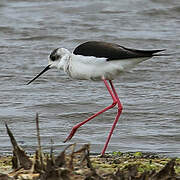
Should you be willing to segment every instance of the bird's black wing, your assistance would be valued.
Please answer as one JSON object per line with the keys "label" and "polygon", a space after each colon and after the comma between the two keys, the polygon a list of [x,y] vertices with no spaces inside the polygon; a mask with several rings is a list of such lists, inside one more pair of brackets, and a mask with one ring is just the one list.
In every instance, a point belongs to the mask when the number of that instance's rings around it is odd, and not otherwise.
{"label": "bird's black wing", "polygon": [[77,46],[73,52],[75,55],[92,56],[98,57],[101,58],[107,58],[107,61],[114,60],[118,60],[132,58],[147,57],[151,57],[156,53],[165,50],[141,50],[131,49],[121,46],[117,44],[104,42],[93,41],[89,41],[87,42],[86,42]]}

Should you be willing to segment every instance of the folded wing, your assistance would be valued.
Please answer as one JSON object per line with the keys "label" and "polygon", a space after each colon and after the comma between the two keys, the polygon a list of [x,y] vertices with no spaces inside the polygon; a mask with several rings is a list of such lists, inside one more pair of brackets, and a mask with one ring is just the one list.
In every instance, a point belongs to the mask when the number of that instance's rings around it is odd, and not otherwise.
{"label": "folded wing", "polygon": [[158,50],[142,50],[132,49],[121,46],[117,44],[104,42],[93,41],[89,41],[87,42],[86,42],[77,46],[73,52],[75,55],[92,56],[100,58],[107,58],[107,61],[116,60],[126,59],[133,58],[150,57],[154,56],[154,54],[159,52],[164,51],[164,49]]}

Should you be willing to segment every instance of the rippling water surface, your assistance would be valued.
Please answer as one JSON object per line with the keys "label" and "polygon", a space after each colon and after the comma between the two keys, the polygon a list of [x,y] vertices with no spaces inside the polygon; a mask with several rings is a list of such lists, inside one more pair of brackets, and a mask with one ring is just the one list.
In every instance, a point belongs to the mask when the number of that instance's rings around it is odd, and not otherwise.
{"label": "rippling water surface", "polygon": [[[128,47],[144,49],[167,49],[166,53],[172,53],[172,56],[153,58],[139,65],[130,72],[124,74],[114,81],[117,91],[124,106],[123,112],[111,140],[107,151],[145,151],[158,152],[172,156],[180,156],[180,150],[180,30],[180,7],[179,0],[151,0],[147,2],[143,0],[111,1],[101,1],[81,0],[73,1],[41,0],[37,1],[8,0],[0,2],[0,125],[0,153],[11,153],[11,145],[5,129],[4,122],[8,123],[19,143],[30,152],[36,149],[35,113],[39,112],[42,141],[44,149],[49,150],[53,138],[55,150],[59,150],[67,144],[61,143],[71,130],[72,126],[85,119],[92,114],[110,104],[112,101],[105,88],[103,82],[81,81],[74,81],[70,79],[62,72],[55,70],[50,71],[29,86],[25,85],[28,81],[43,69],[47,64],[47,58],[51,50],[58,47],[64,47],[71,50],[80,43],[89,40],[100,40],[118,43]],[[115,116],[116,107],[81,127],[71,141],[79,144],[90,143],[92,152],[100,152],[103,146]]]}

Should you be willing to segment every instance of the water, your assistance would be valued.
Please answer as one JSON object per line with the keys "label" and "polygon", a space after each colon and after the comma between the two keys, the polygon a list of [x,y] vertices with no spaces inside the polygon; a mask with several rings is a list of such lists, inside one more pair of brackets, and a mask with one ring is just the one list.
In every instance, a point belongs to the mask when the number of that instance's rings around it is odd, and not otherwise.
{"label": "water", "polygon": [[[170,56],[153,58],[139,65],[130,72],[123,75],[114,81],[116,88],[124,107],[123,113],[114,132],[107,151],[144,151],[157,152],[171,156],[180,156],[180,80],[179,76],[180,62],[180,7],[179,0],[168,1],[154,0],[146,2],[142,0],[112,1],[94,1],[86,0],[70,1],[32,0],[28,1],[16,0],[0,1],[0,105],[0,154],[11,153],[11,145],[3,122],[7,122],[17,139],[18,143],[30,152],[34,152],[37,146],[35,126],[35,113],[38,112],[40,117],[40,124],[43,148],[48,151],[51,145],[51,138],[54,142],[54,147],[57,152],[67,145],[61,142],[66,138],[72,127],[92,114],[108,105],[112,102],[102,82],[82,81],[73,81],[61,72],[54,70],[49,71],[28,87],[26,83],[47,65],[47,57],[53,48],[64,47],[71,50],[80,43],[89,40],[101,40],[118,43],[128,47],[144,49],[167,49],[166,53],[174,53]],[[79,129],[71,141],[79,144],[90,143],[92,152],[100,152],[102,149],[115,116],[116,107],[88,123]]]}

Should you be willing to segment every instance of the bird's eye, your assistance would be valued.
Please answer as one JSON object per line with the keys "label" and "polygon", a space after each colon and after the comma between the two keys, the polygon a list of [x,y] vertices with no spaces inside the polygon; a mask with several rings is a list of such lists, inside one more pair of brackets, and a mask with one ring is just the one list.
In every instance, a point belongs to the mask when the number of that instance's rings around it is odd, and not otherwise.
{"label": "bird's eye", "polygon": [[54,50],[53,51],[50,55],[50,59],[53,61],[55,61],[59,59],[60,57],[61,56],[57,54],[57,52],[58,48]]}
{"label": "bird's eye", "polygon": [[59,59],[61,57],[58,55],[50,55],[50,59],[53,61],[55,61]]}
{"label": "bird's eye", "polygon": [[50,59],[53,61],[55,61],[55,56],[51,56],[50,54]]}

